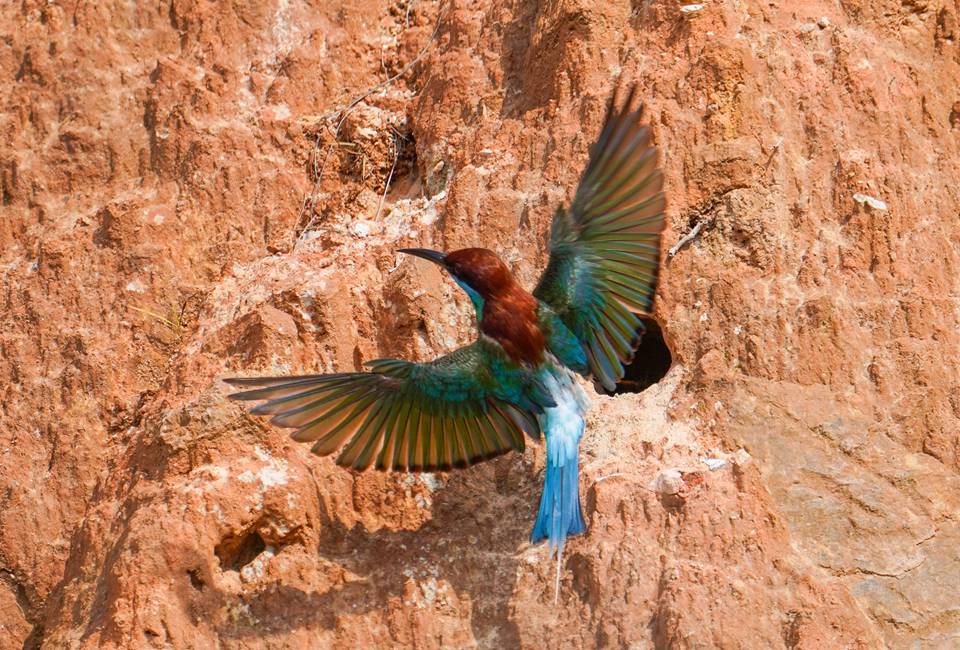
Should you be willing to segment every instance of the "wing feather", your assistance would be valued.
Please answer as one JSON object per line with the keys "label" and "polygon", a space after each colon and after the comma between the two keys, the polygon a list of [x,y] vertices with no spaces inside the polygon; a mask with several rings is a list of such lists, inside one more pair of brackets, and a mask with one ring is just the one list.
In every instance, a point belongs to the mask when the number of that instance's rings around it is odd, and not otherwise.
{"label": "wing feather", "polygon": [[392,359],[370,362],[371,372],[303,376],[227,379],[228,383],[245,389],[231,395],[232,399],[262,401],[251,412],[271,416],[271,424],[294,429],[292,436],[296,441],[313,443],[311,450],[321,456],[340,451],[335,462],[361,471],[371,466],[384,470],[432,471],[465,466],[525,446],[524,433],[536,436],[540,433],[536,415],[552,404],[530,369],[512,362],[497,342],[482,338],[475,343],[428,363],[418,364]]}
{"label": "wing feather", "polygon": [[550,260],[533,294],[558,317],[583,347],[588,373],[610,391],[623,376],[625,364],[629,362],[642,334],[642,324],[637,314],[649,313],[652,309],[660,257],[660,238],[664,223],[663,175],[657,167],[657,149],[652,146],[650,129],[640,124],[641,108],[632,108],[637,89],[633,86],[622,105],[614,95],[609,104],[603,129],[591,151],[590,158],[569,210],[556,212],[551,231]]}

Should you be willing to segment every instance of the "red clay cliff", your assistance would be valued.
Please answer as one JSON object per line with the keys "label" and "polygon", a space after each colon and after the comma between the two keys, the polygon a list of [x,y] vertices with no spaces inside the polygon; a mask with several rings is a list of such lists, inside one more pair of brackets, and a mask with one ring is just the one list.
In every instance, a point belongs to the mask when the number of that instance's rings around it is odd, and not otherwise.
{"label": "red clay cliff", "polygon": [[[0,300],[0,648],[163,648],[470,647],[493,648],[939,648],[960,644],[956,588],[960,579],[960,297],[960,29],[957,4],[948,0],[677,3],[576,0],[217,3],[175,0],[169,3],[9,2],[0,7]],[[656,316],[674,359],[672,371],[646,392],[594,397],[581,463],[589,533],[568,543],[557,606],[546,547],[526,544],[545,454],[538,445],[465,471],[433,475],[353,473],[320,459],[224,398],[226,375],[354,370],[377,356],[429,359],[464,342],[474,328],[471,307],[438,271],[394,254],[402,246],[493,248],[530,289],[544,264],[550,217],[572,195],[614,84],[623,79],[639,82],[666,176],[670,247],[702,221],[702,233],[663,263]]]}

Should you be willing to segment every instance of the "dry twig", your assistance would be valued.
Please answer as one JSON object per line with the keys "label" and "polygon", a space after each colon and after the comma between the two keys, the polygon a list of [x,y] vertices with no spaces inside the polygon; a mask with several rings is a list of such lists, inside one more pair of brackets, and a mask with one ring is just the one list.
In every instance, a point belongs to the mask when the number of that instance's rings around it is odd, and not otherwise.
{"label": "dry twig", "polygon": [[671,258],[675,256],[685,245],[693,240],[698,236],[705,225],[713,219],[704,219],[706,220],[699,221],[688,234],[684,236],[672,247],[668,251],[668,257]]}

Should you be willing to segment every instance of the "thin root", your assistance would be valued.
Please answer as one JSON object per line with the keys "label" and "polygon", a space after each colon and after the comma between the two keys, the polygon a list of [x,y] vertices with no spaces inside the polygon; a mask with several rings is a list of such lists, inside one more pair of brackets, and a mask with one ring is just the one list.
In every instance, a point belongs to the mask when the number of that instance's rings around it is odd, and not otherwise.
{"label": "thin root", "polygon": [[611,478],[623,476],[625,474],[621,472],[617,472],[612,474],[602,476],[598,478],[594,481],[594,485],[598,483]]}
{"label": "thin root", "polygon": [[391,169],[384,185],[384,189],[379,201],[376,215],[374,221],[378,223],[382,208],[395,172],[399,156],[399,143],[396,135],[394,138],[394,157]]}

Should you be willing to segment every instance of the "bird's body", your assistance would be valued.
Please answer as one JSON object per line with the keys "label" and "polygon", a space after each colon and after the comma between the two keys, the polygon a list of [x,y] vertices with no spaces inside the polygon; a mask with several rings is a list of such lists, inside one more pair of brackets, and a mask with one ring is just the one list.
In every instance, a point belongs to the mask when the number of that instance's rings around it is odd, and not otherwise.
{"label": "bird's body", "polygon": [[428,471],[464,466],[525,446],[524,435],[545,437],[546,459],[544,485],[531,541],[549,540],[551,550],[562,551],[565,539],[586,529],[580,505],[578,478],[578,447],[584,431],[588,400],[575,375],[582,375],[611,391],[622,377],[643,332],[639,314],[650,310],[655,289],[664,206],[661,177],[647,129],[639,125],[640,110],[632,111],[633,90],[621,108],[612,99],[604,127],[569,211],[558,210],[552,224],[549,263],[533,293],[526,291],[495,252],[482,248],[467,248],[446,254],[424,249],[402,250],[441,265],[467,293],[476,311],[479,334],[475,342],[426,364],[386,358],[368,363],[369,372],[226,380],[248,389],[231,396],[237,399],[266,400],[252,412],[273,415],[272,424],[295,428],[293,439],[313,443],[312,450],[321,456],[341,450],[336,462],[357,469]]}

